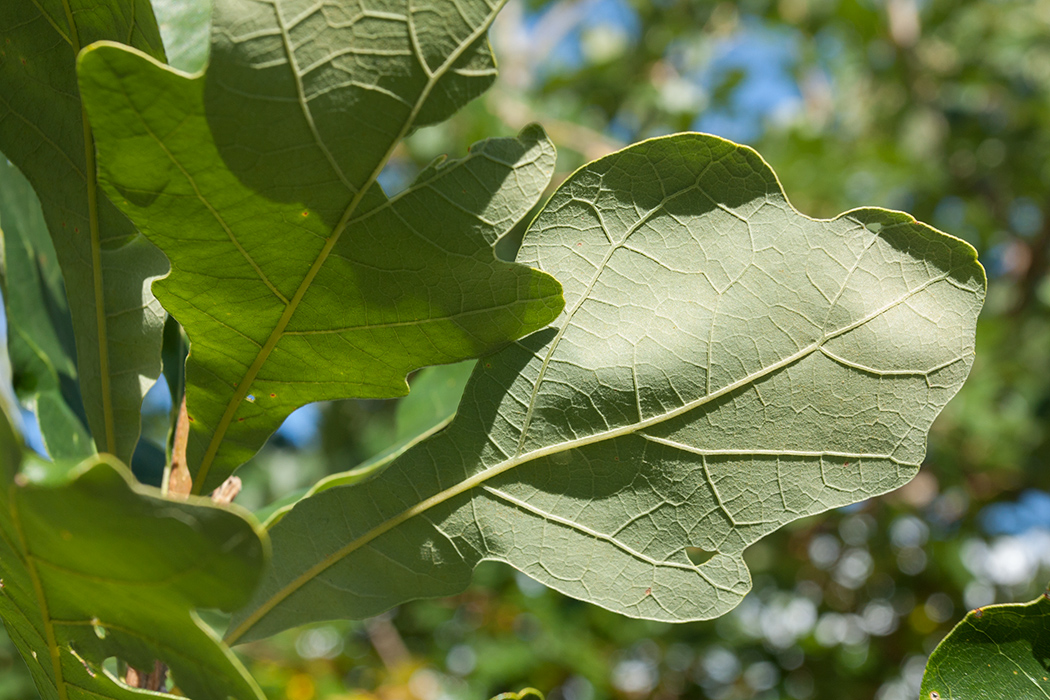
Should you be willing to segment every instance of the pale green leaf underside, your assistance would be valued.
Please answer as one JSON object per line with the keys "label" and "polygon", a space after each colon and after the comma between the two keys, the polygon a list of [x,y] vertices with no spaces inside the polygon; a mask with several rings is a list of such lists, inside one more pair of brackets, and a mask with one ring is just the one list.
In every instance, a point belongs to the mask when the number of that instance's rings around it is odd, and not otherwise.
{"label": "pale green leaf underside", "polygon": [[152,5],[164,45],[168,64],[177,69],[190,73],[200,71],[205,67],[207,59],[211,4],[208,0],[151,0]]}
{"label": "pale green leaf underside", "polygon": [[174,502],[160,497],[157,491],[136,485],[129,470],[110,456],[93,457],[66,473],[56,464],[29,461],[16,476],[22,450],[5,416],[0,416],[0,580],[0,617],[33,676],[41,696],[47,700],[130,699],[151,696],[124,686],[102,669],[102,662],[114,656],[140,668],[151,668],[156,658],[168,663],[177,686],[193,700],[259,700],[263,696],[235,656],[193,612],[197,608],[235,609],[248,597],[263,570],[266,548],[261,532],[239,513],[201,499]]}
{"label": "pale green leaf underside", "polygon": [[491,248],[538,200],[553,173],[555,150],[538,126],[525,129],[517,139],[495,139],[476,144],[466,158],[432,165],[408,189],[389,200],[375,181],[395,145],[415,127],[440,120],[488,87],[496,73],[484,34],[499,7],[479,0],[439,0],[416,9],[406,0],[383,0],[363,9],[356,3],[259,2],[222,0],[215,5],[210,65],[202,76],[186,76],[134,52],[104,45],[85,52],[80,61],[81,86],[98,141],[101,175],[115,201],[172,262],[172,273],[154,286],[159,300],[185,328],[192,345],[187,368],[187,404],[192,423],[187,459],[199,493],[213,488],[255,452],[293,409],[315,400],[406,394],[405,374],[419,367],[476,357],[547,324],[563,307],[559,285],[545,274],[496,259]]}
{"label": "pale green leaf underside", "polygon": [[995,605],[969,612],[941,642],[930,656],[924,675],[920,695],[921,700],[969,700],[973,698],[1007,698],[1021,700],[1047,699],[1050,694],[1050,598],[1046,593],[1035,600],[1024,604]]}
{"label": "pale green leaf underside", "polygon": [[[933,419],[964,381],[973,358],[975,321],[984,297],[985,276],[970,246],[896,212],[862,208],[828,221],[811,220],[792,209],[768,165],[754,151],[711,136],[684,134],[643,142],[584,167],[561,186],[530,228],[518,260],[554,275],[564,287],[567,308],[552,325],[479,362],[451,427],[408,452],[374,480],[352,487],[333,488],[301,502],[273,528],[274,562],[252,604],[235,616],[228,640],[251,640],[310,620],[370,616],[408,599],[462,591],[479,560],[502,560],[557,590],[630,616],[673,621],[713,618],[733,608],[750,588],[750,576],[741,555],[746,546],[789,521],[894,489],[912,478],[924,454],[926,433]],[[685,553],[691,545],[715,554],[695,567]]]}
{"label": "pale green leaf underside", "polygon": [[149,281],[168,270],[164,256],[137,234],[130,222],[97,189],[91,132],[84,129],[74,61],[81,47],[104,38],[129,43],[160,58],[164,55],[148,0],[15,0],[0,3],[0,151],[21,170],[38,194],[64,277],[75,334],[80,386],[88,422],[98,448],[130,461],[139,436],[141,398],[160,373],[160,346],[164,312],[149,291]]}

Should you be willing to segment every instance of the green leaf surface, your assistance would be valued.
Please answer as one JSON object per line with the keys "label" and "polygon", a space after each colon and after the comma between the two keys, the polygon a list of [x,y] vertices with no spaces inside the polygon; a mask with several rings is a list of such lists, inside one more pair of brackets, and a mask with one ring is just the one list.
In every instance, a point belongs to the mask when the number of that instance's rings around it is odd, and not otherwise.
{"label": "green leaf surface", "polygon": [[415,439],[419,435],[432,430],[436,427],[448,421],[454,416],[470,376],[477,362],[472,360],[451,365],[432,367],[422,370],[412,381],[410,394],[397,404],[395,415],[395,445]]}
{"label": "green leaf surface", "polygon": [[[709,619],[731,610],[751,588],[742,550],[787,522],[891,490],[913,478],[924,455],[927,429],[963,382],[973,361],[975,320],[984,299],[985,275],[971,246],[898,212],[861,208],[827,221],[809,219],[791,208],[772,170],[754,151],[708,135],[682,134],[643,142],[583,167],[561,186],[529,229],[518,260],[550,273],[564,285],[566,309],[552,325],[479,362],[450,428],[405,454],[375,479],[352,487],[332,488],[301,502],[271,529],[274,561],[255,598],[232,622],[229,641],[255,639],[311,620],[366,617],[413,598],[454,594],[467,587],[473,567],[483,559],[501,560],[562,592],[629,616],[670,621]],[[697,567],[686,554],[691,545],[713,554]]]}
{"label": "green leaf surface", "polygon": [[185,329],[192,345],[187,366],[187,406],[192,421],[187,460],[197,493],[211,490],[256,452],[292,410],[312,401],[350,397],[388,397],[407,394],[406,373],[419,367],[477,357],[548,323],[563,307],[559,284],[545,274],[496,259],[491,248],[538,200],[553,173],[555,150],[539,127],[528,127],[515,139],[494,139],[475,144],[465,158],[431,164],[406,191],[389,200],[375,181],[395,145],[415,127],[441,120],[487,87],[496,73],[484,34],[497,9],[480,0],[440,0],[418,10],[405,0],[384,0],[365,12],[351,1],[316,6],[288,1],[219,0],[215,6],[210,64],[205,75],[187,76],[135,52],[110,45],[86,50],[80,60],[81,87],[97,134],[101,174],[113,199],[172,261],[172,274],[154,285],[154,292]]}
{"label": "green leaf surface", "polygon": [[185,391],[185,366],[188,349],[186,340],[181,327],[175,319],[169,316],[166,320],[163,337],[162,356],[163,374],[168,387],[172,402],[170,414],[170,422],[171,426],[168,438],[168,444],[172,440]]}
{"label": "green leaf surface", "polygon": [[204,499],[174,502],[160,497],[158,491],[136,485],[126,467],[104,454],[70,468],[29,460],[18,474],[22,449],[6,418],[0,415],[0,476],[5,493],[0,510],[0,617],[31,672],[41,697],[47,700],[127,699],[149,697],[150,693],[129,689],[101,667],[106,658],[117,657],[139,668],[152,668],[155,658],[166,662],[179,689],[194,700],[248,700],[263,697],[236,657],[193,612],[197,607],[233,610],[245,601],[263,571],[266,549],[262,533],[236,510],[214,506]]}
{"label": "green leaf surface", "polygon": [[476,362],[472,360],[453,364],[426,368],[413,379],[411,392],[397,404],[395,418],[395,433],[392,445],[349,470],[329,475],[308,488],[285,497],[255,512],[266,528],[270,528],[286,514],[300,500],[333,487],[360,483],[377,475],[391,463],[414,445],[430,437],[446,427],[452,420],[470,375]]}
{"label": "green leaf surface", "polygon": [[29,183],[13,165],[0,157],[0,228],[3,232],[3,262],[2,277],[13,385],[19,399],[33,407],[37,415],[45,446],[53,459],[80,459],[94,453],[94,444],[82,419],[83,405],[78,387],[73,332],[62,278],[54,248],[38,201]]}
{"label": "green leaf surface", "polygon": [[160,372],[160,348],[163,312],[149,290],[149,281],[168,270],[165,259],[97,189],[93,134],[84,119],[75,73],[75,59],[82,46],[103,38],[127,42],[159,58],[164,54],[148,0],[15,0],[0,4],[0,150],[26,176],[39,197],[65,282],[75,335],[80,387],[87,418],[97,448],[129,461],[139,437],[141,399]]}
{"label": "green leaf surface", "polygon": [[972,698],[1007,698],[1021,700],[1050,697],[1050,594],[1045,594],[1026,604],[993,605],[970,611],[940,643],[928,659],[921,687],[920,700],[968,700]]}

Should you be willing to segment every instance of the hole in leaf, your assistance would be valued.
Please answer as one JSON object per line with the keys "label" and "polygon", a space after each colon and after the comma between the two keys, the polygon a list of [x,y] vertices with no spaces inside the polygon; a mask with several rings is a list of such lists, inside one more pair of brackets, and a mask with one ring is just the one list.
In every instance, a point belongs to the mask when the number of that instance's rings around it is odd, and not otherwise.
{"label": "hole in leaf", "polygon": [[96,665],[77,655],[74,649],[69,649],[73,654],[85,667],[93,677],[97,671],[103,672],[111,679],[127,688],[157,692],[168,692],[172,681],[167,665],[160,661],[139,661],[139,665],[134,665],[119,657],[111,656],[103,660],[101,664]]}
{"label": "hole in leaf", "polygon": [[698,566],[710,560],[715,554],[715,552],[710,552],[697,547],[686,547],[686,554],[693,565]]}
{"label": "hole in leaf", "polygon": [[168,667],[160,661],[154,661],[151,666],[136,667],[125,663],[126,673],[123,680],[124,684],[132,688],[148,690],[156,692],[166,692],[168,684]]}
{"label": "hole in leaf", "polygon": [[387,197],[392,197],[404,191],[411,184],[420,171],[413,161],[405,158],[391,157],[384,166],[377,178],[378,183]]}

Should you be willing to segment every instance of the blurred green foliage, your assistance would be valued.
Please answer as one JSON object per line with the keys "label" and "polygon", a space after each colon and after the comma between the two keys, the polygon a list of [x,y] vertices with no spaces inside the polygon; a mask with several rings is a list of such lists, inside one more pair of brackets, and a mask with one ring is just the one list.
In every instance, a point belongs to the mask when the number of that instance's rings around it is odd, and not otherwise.
{"label": "blurred green foliage", "polygon": [[[927,656],[969,607],[1031,598],[1046,582],[1050,560],[1050,470],[1050,276],[1050,0],[1002,0],[960,3],[943,0],[754,0],[717,3],[698,0],[534,0],[509,4],[491,32],[502,75],[496,87],[446,124],[416,132],[384,174],[383,186],[394,190],[438,154],[460,155],[475,139],[512,134],[529,121],[542,122],[560,150],[557,182],[585,162],[635,140],[686,129],[709,130],[754,146],[773,165],[797,209],[812,216],[832,216],[859,205],[898,208],[976,245],[989,272],[989,297],[978,331],[978,352],[971,379],[933,427],[926,464],[917,478],[898,492],[837,512],[798,521],[752,546],[746,556],[755,578],[754,591],[736,611],[715,622],[677,626],[627,619],[558,595],[503,566],[483,565],[468,593],[451,599],[414,602],[368,622],[313,626],[239,648],[270,699],[459,700],[536,686],[552,700],[709,698],[715,700],[832,698],[914,700]],[[318,435],[298,448],[278,437],[245,470],[244,505],[257,508],[370,458],[398,439],[394,402],[347,401],[322,406]],[[0,698],[33,697],[17,658],[0,642]],[[509,237],[500,254],[512,255],[516,239]]]}

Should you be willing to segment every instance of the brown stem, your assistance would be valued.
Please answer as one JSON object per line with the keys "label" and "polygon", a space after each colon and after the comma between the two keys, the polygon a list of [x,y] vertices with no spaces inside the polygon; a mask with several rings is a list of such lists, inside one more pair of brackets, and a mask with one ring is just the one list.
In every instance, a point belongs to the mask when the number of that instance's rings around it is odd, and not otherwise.
{"label": "brown stem", "polygon": [[225,480],[223,484],[212,492],[211,496],[211,500],[218,505],[229,505],[240,491],[242,487],[242,483],[239,477],[231,476]]}
{"label": "brown stem", "polygon": [[[174,440],[171,469],[168,484],[168,495],[183,499],[188,497],[193,482],[185,463],[185,459],[189,421],[184,397],[181,405]],[[167,674],[167,665],[156,659],[152,673],[144,673],[128,665],[124,683],[131,687],[159,691],[164,690]],[[229,505],[240,491],[243,484],[239,477],[231,476],[211,494],[211,500],[218,505]]]}
{"label": "brown stem", "polygon": [[189,495],[192,487],[192,478],[186,464],[186,455],[188,440],[189,422],[185,395],[181,403],[173,441],[171,465],[167,487],[167,492],[169,496],[184,498]]}
{"label": "brown stem", "polygon": [[130,666],[128,666],[125,678],[126,685],[134,688],[138,688],[161,692],[165,690],[167,674],[167,666],[159,661],[155,661],[152,672],[148,673],[144,673]]}

